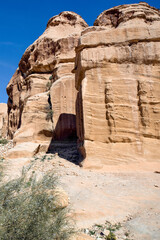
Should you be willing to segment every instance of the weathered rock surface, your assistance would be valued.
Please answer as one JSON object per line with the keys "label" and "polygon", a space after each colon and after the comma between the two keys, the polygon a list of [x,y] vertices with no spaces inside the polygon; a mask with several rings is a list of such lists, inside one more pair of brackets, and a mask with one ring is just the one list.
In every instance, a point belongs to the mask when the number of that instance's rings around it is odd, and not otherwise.
{"label": "weathered rock surface", "polygon": [[6,137],[7,135],[7,104],[3,103],[0,103],[0,136],[2,137]]}
{"label": "weathered rock surface", "polygon": [[14,135],[14,143],[17,144],[30,141],[38,142],[41,142],[46,141],[52,137],[53,127],[52,119],[50,115],[49,116],[50,106],[48,102],[48,97],[47,93],[41,93],[33,96],[29,98],[28,99],[24,107],[22,116],[21,120],[22,122],[21,126],[16,132]]}
{"label": "weathered rock surface", "polygon": [[[96,20],[93,27],[88,27],[84,20],[78,15],[72,12],[64,12],[50,19],[44,32],[25,52],[16,71],[7,87],[9,97],[8,104],[8,134],[14,140],[14,144],[19,144],[30,141],[41,144],[41,150],[47,151],[48,146],[53,147],[53,141],[76,140],[78,135],[78,144],[80,152],[86,160],[83,164],[87,167],[100,167],[105,164],[114,164],[148,160],[159,161],[160,147],[160,70],[160,11],[142,2],[138,4],[123,5],[104,11]],[[75,47],[76,49],[76,60],[75,57]]]}
{"label": "weathered rock surface", "polygon": [[151,8],[147,3],[136,4],[120,6],[103,12],[97,19],[94,26],[83,31],[77,48],[76,67],[76,87],[79,92],[77,100],[77,125],[80,149],[83,155],[87,158],[84,164],[86,167],[91,166],[101,167],[104,164],[117,164],[120,162],[125,162],[149,160],[159,160],[160,148],[160,73],[160,13],[157,9]]}
{"label": "weathered rock surface", "polygon": [[55,140],[76,139],[76,115],[75,104],[76,100],[77,92],[75,88],[75,77],[72,73],[73,76],[70,76],[71,74],[68,76],[64,76],[60,78],[54,83],[53,84],[51,88],[51,100],[53,112],[53,120],[55,128],[55,132],[54,137]]}
{"label": "weathered rock surface", "polygon": [[31,142],[25,142],[20,144],[19,144],[13,148],[9,150],[6,156],[7,158],[12,159],[24,158],[28,158],[33,156],[39,152],[40,144]]}
{"label": "weathered rock surface", "polygon": [[6,88],[9,96],[8,104],[9,108],[9,136],[14,139],[14,144],[18,144],[23,142],[32,141],[36,142],[41,141],[48,141],[48,147],[51,138],[62,139],[65,133],[65,138],[70,137],[70,135],[76,135],[75,108],[76,95],[75,82],[75,78],[72,71],[74,67],[75,55],[75,51],[81,31],[88,26],[85,22],[79,15],[72,12],[62,12],[62,13],[50,19],[47,25],[45,32],[30,46],[26,50],[19,64],[19,67]]}

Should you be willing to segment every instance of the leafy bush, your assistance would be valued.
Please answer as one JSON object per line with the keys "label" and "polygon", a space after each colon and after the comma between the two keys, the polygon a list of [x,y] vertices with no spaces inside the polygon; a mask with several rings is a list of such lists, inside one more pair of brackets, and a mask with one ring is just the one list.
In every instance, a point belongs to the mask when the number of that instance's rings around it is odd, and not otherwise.
{"label": "leafy bush", "polygon": [[4,138],[0,139],[0,144],[5,145],[9,142],[8,141],[7,139],[2,139]]}
{"label": "leafy bush", "polygon": [[58,208],[56,204],[57,198],[53,193],[53,191],[57,185],[57,180],[53,173],[47,174],[40,179],[38,181],[35,174],[34,171],[29,179],[26,178],[26,174],[23,172],[22,176],[15,180],[12,180],[0,186],[0,239],[3,240],[67,240],[71,236],[74,231],[70,224],[70,221],[67,215],[68,214],[66,209]]}

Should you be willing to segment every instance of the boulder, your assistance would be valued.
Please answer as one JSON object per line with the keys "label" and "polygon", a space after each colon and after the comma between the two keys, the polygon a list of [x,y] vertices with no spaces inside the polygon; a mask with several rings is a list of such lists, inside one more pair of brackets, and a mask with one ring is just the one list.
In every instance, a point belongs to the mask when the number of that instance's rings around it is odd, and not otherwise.
{"label": "boulder", "polygon": [[17,145],[13,148],[9,150],[6,156],[7,159],[13,159],[24,158],[28,158],[33,156],[39,152],[40,144],[32,142],[24,142],[22,143]]}

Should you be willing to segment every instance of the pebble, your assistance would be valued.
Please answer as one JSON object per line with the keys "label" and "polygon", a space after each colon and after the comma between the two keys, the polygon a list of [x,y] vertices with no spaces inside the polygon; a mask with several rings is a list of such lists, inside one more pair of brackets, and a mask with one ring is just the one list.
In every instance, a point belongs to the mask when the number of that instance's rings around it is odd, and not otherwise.
{"label": "pebble", "polygon": [[64,164],[63,163],[59,163],[59,167],[60,166],[64,167]]}
{"label": "pebble", "polygon": [[110,231],[106,229],[104,229],[104,233],[107,237],[110,233]]}

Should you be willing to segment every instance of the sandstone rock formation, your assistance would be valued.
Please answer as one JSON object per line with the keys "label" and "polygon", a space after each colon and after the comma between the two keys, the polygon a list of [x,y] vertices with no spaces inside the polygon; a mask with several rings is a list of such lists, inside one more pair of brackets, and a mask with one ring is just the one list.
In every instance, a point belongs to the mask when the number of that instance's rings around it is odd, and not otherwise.
{"label": "sandstone rock formation", "polygon": [[160,148],[160,70],[160,11],[142,2],[138,4],[123,5],[104,11],[96,20],[93,27],[88,27],[84,20],[78,15],[72,12],[63,12],[49,20],[46,30],[25,52],[16,71],[7,87],[9,97],[8,104],[8,132],[10,137],[14,139],[14,144],[17,144],[30,141],[41,144],[40,149],[47,150],[50,141],[74,140],[78,137],[78,147],[85,160],[84,166],[91,166],[100,167],[104,164],[128,163],[132,161],[159,160]]}
{"label": "sandstone rock formation", "polygon": [[13,148],[9,150],[7,154],[7,158],[11,159],[24,158],[29,158],[33,156],[38,153],[40,148],[40,144],[32,142],[25,142],[17,145]]}
{"label": "sandstone rock formation", "polygon": [[160,11],[151,7],[145,3],[124,5],[104,11],[96,20],[93,27],[88,28],[83,31],[80,38],[79,45],[76,50],[77,54],[76,59],[76,87],[79,92],[77,100],[77,125],[80,149],[86,159],[84,166],[95,166],[99,167],[103,164],[115,164],[124,162],[128,163],[136,160],[141,161],[146,160],[159,160],[160,148],[160,73]]}
{"label": "sandstone rock formation", "polygon": [[0,103],[0,136],[2,137],[6,137],[7,135],[7,104],[3,103]]}
{"label": "sandstone rock formation", "polygon": [[17,144],[30,141],[37,142],[47,142],[47,147],[52,137],[58,139],[70,137],[70,135],[76,135],[75,108],[76,93],[75,84],[75,77],[72,71],[74,67],[75,55],[75,51],[81,31],[88,26],[80,16],[72,12],[62,12],[62,13],[50,19],[47,25],[45,32],[30,46],[26,50],[19,64],[19,67],[6,88],[9,96],[8,104],[9,110],[9,136],[14,139],[14,144]]}

